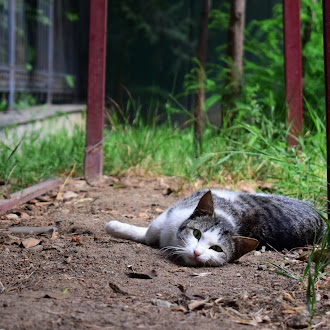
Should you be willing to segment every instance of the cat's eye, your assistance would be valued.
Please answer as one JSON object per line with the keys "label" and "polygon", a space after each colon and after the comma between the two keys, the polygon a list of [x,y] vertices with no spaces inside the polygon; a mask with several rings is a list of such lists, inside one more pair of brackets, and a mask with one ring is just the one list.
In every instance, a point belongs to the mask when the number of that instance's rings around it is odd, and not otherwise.
{"label": "cat's eye", "polygon": [[193,232],[194,237],[198,240],[200,239],[202,234],[201,233],[198,229],[194,229]]}
{"label": "cat's eye", "polygon": [[221,247],[217,245],[214,245],[209,248],[217,252],[223,252],[222,248]]}

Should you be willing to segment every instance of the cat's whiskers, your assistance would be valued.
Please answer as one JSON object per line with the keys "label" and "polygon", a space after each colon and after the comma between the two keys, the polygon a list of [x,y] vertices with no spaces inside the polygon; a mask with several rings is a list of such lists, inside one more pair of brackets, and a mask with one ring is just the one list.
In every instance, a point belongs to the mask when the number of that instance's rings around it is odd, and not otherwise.
{"label": "cat's whiskers", "polygon": [[164,247],[159,251],[162,253],[166,254],[167,257],[171,257],[175,256],[176,257],[180,257],[186,252],[184,248],[183,247],[173,246],[166,246],[168,247]]}

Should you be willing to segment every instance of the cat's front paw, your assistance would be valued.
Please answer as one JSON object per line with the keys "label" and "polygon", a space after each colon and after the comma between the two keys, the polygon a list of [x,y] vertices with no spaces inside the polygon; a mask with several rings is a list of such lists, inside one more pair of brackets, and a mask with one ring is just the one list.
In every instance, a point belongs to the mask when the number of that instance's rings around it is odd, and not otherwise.
{"label": "cat's front paw", "polygon": [[122,223],[116,220],[112,220],[108,222],[107,222],[105,227],[106,229],[106,231],[109,235],[116,236],[120,231],[121,233]]}

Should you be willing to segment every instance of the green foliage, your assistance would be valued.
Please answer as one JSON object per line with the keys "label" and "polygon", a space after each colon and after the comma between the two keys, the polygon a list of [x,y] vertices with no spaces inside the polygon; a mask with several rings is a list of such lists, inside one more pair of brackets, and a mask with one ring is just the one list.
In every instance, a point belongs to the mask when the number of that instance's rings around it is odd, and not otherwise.
{"label": "green foliage", "polygon": [[7,185],[10,184],[14,190],[20,189],[38,182],[44,179],[57,175],[64,175],[69,173],[74,164],[77,164],[76,171],[77,176],[82,174],[83,162],[83,155],[84,133],[76,127],[72,137],[68,137],[66,130],[63,130],[53,135],[42,137],[41,131],[36,131],[19,139],[14,135],[10,136],[7,132],[7,138],[0,141],[0,178],[4,180]]}
{"label": "green foliage", "polygon": [[273,17],[260,21],[253,20],[247,27],[245,31],[245,42],[244,49],[245,53],[244,70],[244,82],[245,86],[262,86],[255,95],[263,108],[269,106],[269,92],[273,92],[273,100],[279,103],[271,104],[274,108],[282,110],[284,101],[284,65],[283,42],[283,26],[282,5],[276,5],[273,9]]}
{"label": "green foliage", "polygon": [[3,111],[7,109],[7,103],[8,103],[6,99],[4,98],[3,97],[0,101],[0,111]]}
{"label": "green foliage", "polygon": [[[242,95],[235,101],[235,105],[231,108],[222,108],[223,119],[228,125],[232,125],[235,119],[248,119],[249,115],[245,115],[251,101],[251,95],[258,103],[259,118],[265,116],[285,123],[286,116],[284,68],[283,41],[283,21],[282,4],[278,4],[273,7],[273,14],[271,18],[251,21],[245,29],[244,52],[244,75]],[[307,108],[307,104],[314,109],[314,113],[320,118],[324,118],[324,92],[322,14],[322,2],[318,1],[302,0],[301,5],[302,41],[303,69],[304,81],[303,89],[305,104],[304,124],[308,130],[313,126],[313,121]],[[208,111],[215,103],[221,103],[222,97],[231,86],[226,84],[226,77],[231,60],[226,53],[226,45],[221,45],[217,48],[218,58],[217,63],[207,63],[207,78],[204,85],[206,96],[204,110]],[[211,11],[209,29],[219,31],[227,30],[229,19],[229,8],[228,4]],[[197,73],[199,66],[195,59],[195,67],[185,76],[184,92],[178,96],[195,94],[199,84],[196,80]],[[254,111],[258,110],[254,106]]]}
{"label": "green foliage", "polygon": [[26,109],[37,104],[36,100],[30,93],[24,92],[20,92],[22,93],[16,93],[14,107],[16,109]]}
{"label": "green foliage", "polygon": [[302,39],[303,68],[304,80],[304,96],[305,98],[317,112],[320,117],[323,112],[325,102],[324,87],[324,69],[323,46],[323,28],[322,5],[322,1],[315,2],[308,0],[304,0],[302,3],[301,17],[303,34]]}
{"label": "green foliage", "polygon": [[75,77],[71,75],[66,75],[65,78],[67,83],[70,88],[74,88],[75,84]]}
{"label": "green foliage", "polygon": [[123,1],[117,0],[112,3],[115,13],[130,26],[127,37],[131,39],[132,37],[136,38],[136,34],[141,35],[152,43],[158,42],[162,37],[172,41],[172,47],[177,47],[181,42],[181,47],[188,46],[186,35],[187,29],[189,23],[184,21],[179,21],[178,12],[179,14],[183,6],[183,2],[179,2],[170,4],[166,2],[158,0],[138,1],[129,0]]}
{"label": "green foliage", "polygon": [[67,19],[71,22],[75,22],[79,20],[79,14],[75,11],[71,10],[73,11],[65,11],[64,14]]}

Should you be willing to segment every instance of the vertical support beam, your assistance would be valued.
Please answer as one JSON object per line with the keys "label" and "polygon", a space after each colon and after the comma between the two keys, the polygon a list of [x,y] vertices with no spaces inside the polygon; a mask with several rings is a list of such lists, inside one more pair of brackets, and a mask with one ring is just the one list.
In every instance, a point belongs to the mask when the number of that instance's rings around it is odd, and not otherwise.
{"label": "vertical support beam", "polygon": [[53,71],[54,39],[54,0],[49,0],[48,5],[48,16],[49,22],[48,29],[47,60],[47,104],[51,104],[52,102],[53,79]]}
{"label": "vertical support beam", "polygon": [[103,156],[103,139],[104,117],[105,83],[105,69],[106,47],[107,8],[107,0],[94,0],[90,2],[90,23],[89,46],[88,90],[87,111],[86,149],[85,150],[85,177],[87,181],[96,181],[101,180],[102,176]]}
{"label": "vertical support beam", "polygon": [[328,211],[328,217],[329,219],[330,203],[330,185],[329,187],[330,179],[330,2],[327,0],[323,0],[323,27],[324,49],[324,64],[325,84],[326,118],[326,132],[327,154],[327,189]]}
{"label": "vertical support beam", "polygon": [[8,41],[9,41],[8,45],[9,47],[8,51],[9,73],[9,90],[8,105],[8,109],[10,110],[14,108],[15,94],[15,53],[16,37],[15,33],[16,19],[15,0],[8,0],[9,22],[8,33],[9,31]]}
{"label": "vertical support beam", "polygon": [[294,146],[296,143],[295,137],[302,133],[303,113],[303,103],[302,99],[303,95],[302,90],[302,66],[301,45],[300,22],[300,0],[283,0],[284,39],[285,71],[286,95],[286,100],[288,111],[288,124],[291,126],[290,131],[290,135],[287,140],[290,146]]}

